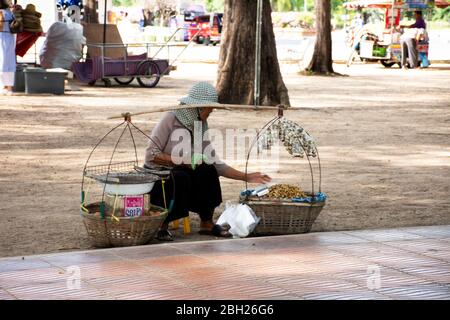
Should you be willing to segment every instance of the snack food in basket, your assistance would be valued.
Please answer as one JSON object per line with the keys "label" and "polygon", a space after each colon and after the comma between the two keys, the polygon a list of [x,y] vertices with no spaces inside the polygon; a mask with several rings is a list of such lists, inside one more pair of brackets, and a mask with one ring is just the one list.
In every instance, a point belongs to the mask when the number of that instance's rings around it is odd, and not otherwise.
{"label": "snack food in basket", "polygon": [[302,198],[307,197],[306,192],[302,191],[300,187],[294,185],[284,184],[278,184],[271,186],[269,189],[269,193],[263,197],[273,199],[283,199]]}

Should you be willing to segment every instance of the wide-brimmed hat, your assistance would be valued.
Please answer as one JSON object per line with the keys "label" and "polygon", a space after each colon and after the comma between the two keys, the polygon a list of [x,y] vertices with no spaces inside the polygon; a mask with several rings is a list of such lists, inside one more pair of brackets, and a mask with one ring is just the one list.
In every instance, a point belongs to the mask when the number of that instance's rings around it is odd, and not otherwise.
{"label": "wide-brimmed hat", "polygon": [[32,4],[28,4],[23,11],[23,15],[28,15],[35,16],[41,19],[42,15],[40,12],[36,11],[36,6]]}
{"label": "wide-brimmed hat", "polygon": [[213,85],[207,82],[199,82],[192,86],[192,87],[189,91],[188,96],[179,99],[179,101],[185,104],[190,105],[213,105],[218,104],[218,95],[216,90]]}

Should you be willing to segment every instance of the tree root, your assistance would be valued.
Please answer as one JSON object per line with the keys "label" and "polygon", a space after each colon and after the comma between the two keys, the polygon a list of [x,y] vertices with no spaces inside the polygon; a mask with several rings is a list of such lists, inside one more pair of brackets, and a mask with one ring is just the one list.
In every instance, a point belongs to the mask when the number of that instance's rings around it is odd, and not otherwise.
{"label": "tree root", "polygon": [[320,76],[339,77],[349,77],[349,75],[336,72],[324,72],[326,73],[321,72],[317,72],[309,70],[303,70],[299,72],[299,75],[308,76]]}

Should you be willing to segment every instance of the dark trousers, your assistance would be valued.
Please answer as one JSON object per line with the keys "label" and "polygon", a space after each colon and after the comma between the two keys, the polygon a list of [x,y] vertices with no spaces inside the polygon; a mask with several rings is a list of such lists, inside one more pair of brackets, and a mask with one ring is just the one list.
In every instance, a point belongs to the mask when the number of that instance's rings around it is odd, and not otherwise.
{"label": "dark trousers", "polygon": [[[185,166],[178,166],[173,168],[171,172],[171,177],[165,181],[164,187],[166,198],[167,208],[173,202],[171,209],[164,223],[166,223],[189,216],[189,210],[199,214],[202,221],[207,221],[212,219],[215,208],[221,204],[222,200],[220,182],[216,168],[212,165],[202,164],[194,170]],[[162,186],[162,181],[157,181],[150,194],[151,203],[164,208],[164,200]]]}
{"label": "dark trousers", "polygon": [[415,39],[406,39],[401,41],[402,62],[402,66],[406,66],[407,62],[409,62],[410,69],[411,68],[416,68],[418,65],[418,59],[417,44]]}

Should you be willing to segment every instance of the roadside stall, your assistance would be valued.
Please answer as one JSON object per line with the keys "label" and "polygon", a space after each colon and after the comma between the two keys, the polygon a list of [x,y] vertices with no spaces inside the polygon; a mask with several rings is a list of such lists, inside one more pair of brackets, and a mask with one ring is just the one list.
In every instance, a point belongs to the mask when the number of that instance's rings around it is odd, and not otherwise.
{"label": "roadside stall", "polygon": [[[72,21],[72,17],[69,17],[69,11],[57,6],[57,0],[54,1],[55,12],[59,8],[61,21],[57,21],[51,25],[48,31],[44,34],[41,20],[43,17],[42,13],[38,11],[35,5],[26,1],[26,7],[20,6],[20,1],[16,1],[13,10],[16,20],[21,26],[17,33],[16,52],[18,56],[24,57],[31,47],[35,47],[34,58],[34,62],[29,62],[18,64],[15,79],[14,91],[29,94],[49,93],[50,94],[64,94],[65,90],[65,80],[74,58],[75,60],[81,58],[81,52],[82,32],[80,37],[78,36],[77,29],[82,29],[80,24]],[[42,49],[39,55],[39,64],[38,61],[38,54],[35,43],[39,38],[45,36],[45,41]],[[71,12],[78,12],[78,18],[81,9],[77,6],[71,6]],[[66,28],[69,32],[63,32]]]}
{"label": "roadside stall", "polygon": [[[350,55],[346,66],[350,66],[356,54],[361,60],[379,62],[384,66],[389,68],[397,63],[401,68],[401,48],[400,39],[402,35],[400,28],[400,21],[405,12],[419,10],[424,11],[426,15],[430,14],[432,8],[437,7],[442,8],[450,6],[450,2],[442,0],[360,0],[358,1],[351,1],[344,3],[344,7],[348,10],[357,10],[362,11],[366,9],[375,9],[381,11],[384,18],[384,24],[382,32],[375,34],[363,28],[359,31],[353,31],[350,44],[354,49]],[[419,53],[419,61],[427,59],[428,55],[429,47],[428,39],[421,39],[417,44],[417,50]]]}
{"label": "roadside stall", "polygon": [[[169,107],[155,108],[151,111],[145,111],[134,114],[127,113],[109,119],[123,118],[123,120],[104,135],[93,148],[88,157],[84,167],[81,188],[81,216],[91,243],[96,247],[109,247],[139,245],[149,243],[154,237],[173,205],[167,196],[168,192],[164,182],[172,177],[171,168],[158,165],[151,167],[144,166],[139,160],[136,144],[139,138],[153,139],[132,122],[131,118],[138,115],[188,108],[208,107],[208,105],[184,105]],[[294,234],[309,232],[313,224],[325,205],[327,196],[322,192],[321,180],[322,176],[319,153],[314,139],[306,130],[296,123],[286,118],[284,106],[271,107],[259,106],[254,110],[252,106],[221,104],[215,104],[210,107],[227,110],[245,110],[249,112],[260,109],[275,111],[276,115],[259,130],[248,148],[244,175],[248,175],[248,168],[252,161],[252,152],[271,149],[276,146],[283,146],[288,154],[295,158],[295,162],[300,166],[307,165],[309,174],[305,181],[310,180],[310,185],[301,186],[300,180],[290,184],[285,180],[273,185],[261,185],[251,190],[246,182],[245,187],[238,195],[240,204],[248,207],[254,217],[251,224],[244,226],[243,216],[238,212],[225,211],[217,223],[222,221],[246,236],[252,233],[256,235]],[[162,181],[162,190],[164,198],[163,208],[153,205],[150,192],[157,181]],[[177,188],[174,182],[172,186],[174,193]],[[185,230],[190,228],[184,224]]]}
{"label": "roadside stall", "polygon": [[[14,5],[12,11],[14,15],[17,28],[10,31],[16,33],[16,56],[24,57],[27,53],[35,44],[38,39],[44,35],[41,23],[41,18],[42,14],[36,10],[36,7],[32,4],[28,4],[24,7],[17,2],[19,1],[14,1]],[[24,70],[30,65],[37,67],[37,51],[34,54],[34,61],[31,63],[23,63],[17,64],[15,76],[14,92],[25,92],[25,75]]]}

